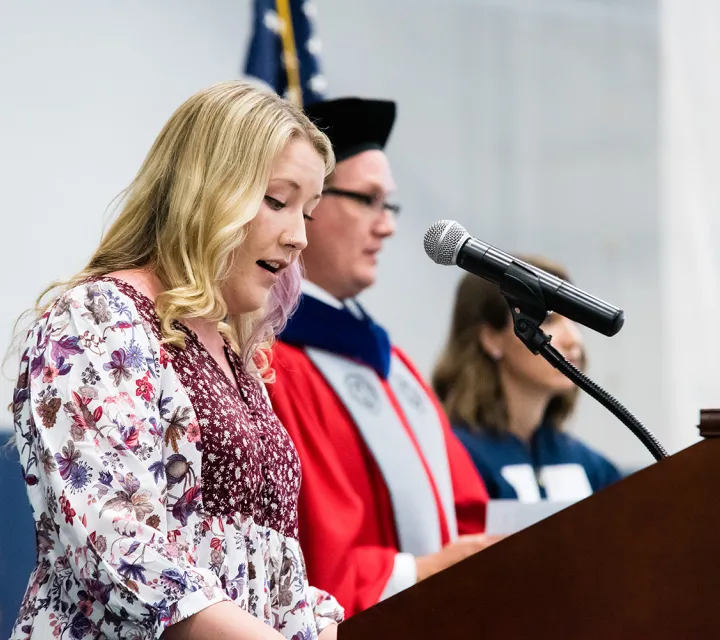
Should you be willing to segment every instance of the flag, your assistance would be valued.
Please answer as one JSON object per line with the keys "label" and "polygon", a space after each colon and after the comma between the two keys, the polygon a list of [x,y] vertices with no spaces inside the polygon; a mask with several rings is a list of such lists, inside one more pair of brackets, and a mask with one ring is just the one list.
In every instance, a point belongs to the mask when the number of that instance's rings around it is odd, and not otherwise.
{"label": "flag", "polygon": [[320,41],[313,32],[316,10],[314,3],[309,0],[254,0],[254,26],[245,68],[245,76],[256,78],[279,94],[302,107],[325,98],[326,81],[321,72],[319,63]]}

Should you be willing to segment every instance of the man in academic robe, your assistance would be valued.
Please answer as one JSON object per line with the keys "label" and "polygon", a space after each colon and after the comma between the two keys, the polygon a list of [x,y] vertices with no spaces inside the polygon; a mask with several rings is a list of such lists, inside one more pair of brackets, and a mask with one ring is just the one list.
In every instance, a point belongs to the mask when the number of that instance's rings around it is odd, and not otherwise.
{"label": "man in academic robe", "polygon": [[407,356],[391,342],[386,331],[373,320],[354,298],[375,282],[378,255],[385,239],[394,234],[397,207],[388,201],[395,187],[385,148],[396,116],[394,102],[346,98],[313,104],[305,111],[332,140],[338,164],[306,229],[308,246],[303,253],[306,275],[300,304],[275,347],[272,363],[277,381],[268,388],[276,412],[293,439],[300,455],[303,475],[299,508],[300,537],[310,581],[336,596],[350,616],[481,550],[495,541],[483,535],[487,492],[464,448],[453,434],[438,401]]}

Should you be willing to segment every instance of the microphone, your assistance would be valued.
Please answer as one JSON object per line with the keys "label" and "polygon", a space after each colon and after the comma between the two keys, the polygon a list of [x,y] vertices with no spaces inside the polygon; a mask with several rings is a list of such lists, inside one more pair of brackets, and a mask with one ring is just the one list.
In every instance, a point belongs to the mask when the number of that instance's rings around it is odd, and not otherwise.
{"label": "microphone", "polygon": [[424,247],[427,254],[436,264],[447,265],[456,265],[473,274],[501,286],[507,271],[514,265],[530,271],[537,279],[548,311],[554,311],[576,322],[607,336],[612,336],[618,333],[624,324],[624,311],[542,270],[532,266],[496,248],[470,236],[464,227],[457,222],[448,220],[442,220],[433,224],[427,231],[424,238]]}

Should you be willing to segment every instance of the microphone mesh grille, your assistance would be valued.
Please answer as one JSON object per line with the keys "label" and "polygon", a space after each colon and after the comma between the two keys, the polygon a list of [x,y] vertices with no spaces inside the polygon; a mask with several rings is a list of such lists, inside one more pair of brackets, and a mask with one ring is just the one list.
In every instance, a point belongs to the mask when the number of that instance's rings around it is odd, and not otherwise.
{"label": "microphone mesh grille", "polygon": [[424,247],[427,254],[435,263],[442,265],[450,265],[455,264],[456,258],[455,254],[459,243],[468,237],[465,228],[457,222],[448,220],[442,220],[433,224],[426,232],[424,239]]}

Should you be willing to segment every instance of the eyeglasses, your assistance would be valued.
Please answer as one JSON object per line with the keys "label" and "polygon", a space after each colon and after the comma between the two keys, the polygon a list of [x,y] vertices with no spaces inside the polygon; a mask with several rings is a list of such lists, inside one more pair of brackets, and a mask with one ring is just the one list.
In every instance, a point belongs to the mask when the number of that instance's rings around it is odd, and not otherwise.
{"label": "eyeglasses", "polygon": [[401,205],[396,203],[389,203],[385,201],[378,196],[353,191],[334,188],[328,188],[323,190],[323,194],[345,197],[355,201],[373,210],[377,213],[384,211],[389,211],[393,216],[397,217],[400,213],[401,209]]}

